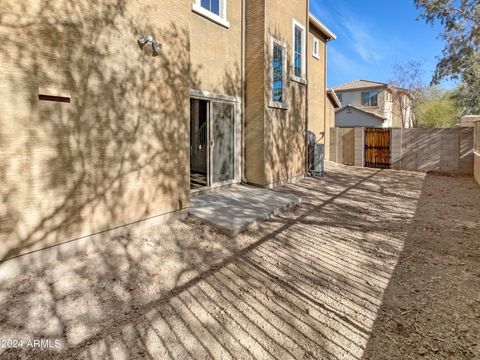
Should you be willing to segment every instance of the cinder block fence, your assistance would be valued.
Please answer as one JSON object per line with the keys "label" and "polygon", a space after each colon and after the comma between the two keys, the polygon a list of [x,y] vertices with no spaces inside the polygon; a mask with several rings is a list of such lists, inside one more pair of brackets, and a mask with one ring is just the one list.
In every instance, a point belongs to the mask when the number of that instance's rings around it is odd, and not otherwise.
{"label": "cinder block fence", "polygon": [[[390,158],[391,168],[401,170],[473,175],[474,171],[474,127],[459,127],[446,129],[391,129]],[[331,135],[330,159],[338,163],[359,166],[364,166],[365,162],[365,128],[332,128]],[[480,179],[480,132],[480,123],[477,123],[477,152],[475,156],[476,168],[476,176]]]}
{"label": "cinder block fence", "polygon": [[336,127],[331,129],[330,144],[330,160],[338,163],[363,167],[364,165],[364,128],[340,128]]}
{"label": "cinder block fence", "polygon": [[392,129],[392,146],[391,150],[392,164],[392,168],[396,169],[427,172],[433,171],[438,172],[456,174],[473,174],[473,128],[461,128],[441,129]]}

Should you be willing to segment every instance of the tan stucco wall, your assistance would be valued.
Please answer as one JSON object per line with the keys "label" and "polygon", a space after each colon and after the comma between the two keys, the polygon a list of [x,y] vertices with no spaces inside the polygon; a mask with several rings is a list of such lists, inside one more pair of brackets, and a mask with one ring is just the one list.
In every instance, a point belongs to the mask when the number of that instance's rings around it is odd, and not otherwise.
{"label": "tan stucco wall", "polygon": [[[306,102],[306,85],[290,81],[291,68],[292,30],[292,22],[294,18],[306,27],[307,15],[307,2],[303,0],[284,2],[269,0],[253,0],[247,2],[246,51],[246,86],[245,137],[246,154],[245,161],[245,179],[250,183],[262,186],[268,186],[305,174]],[[271,36],[279,40],[287,45],[287,110],[268,107],[271,94]]]}
{"label": "tan stucco wall", "polygon": [[332,135],[331,130],[335,125],[335,108],[331,101],[327,96],[326,109],[326,121],[327,127],[326,131],[325,152],[325,158],[326,160],[330,160],[330,153],[331,139]]}
{"label": "tan stucco wall", "polygon": [[[321,142],[325,144],[326,148],[326,154],[328,153],[330,129],[330,126],[327,122],[326,104],[328,101],[326,98],[326,78],[325,74],[326,46],[325,40],[321,33],[311,24],[310,26],[308,40],[308,52],[307,56],[308,66],[308,130],[314,133],[319,140],[322,132],[325,132],[325,136]],[[313,57],[313,40],[318,38],[320,59]]]}
{"label": "tan stucco wall", "polygon": [[244,129],[245,137],[245,177],[248,182],[259,185],[265,185],[265,146],[264,142],[265,97],[265,64],[266,58],[265,47],[266,47],[263,34],[265,26],[265,0],[248,0],[246,8],[246,88]]}
{"label": "tan stucco wall", "polygon": [[[227,20],[231,23],[229,28],[224,27],[192,11],[190,5],[189,9],[190,18],[191,68],[192,88],[196,90],[200,90],[218,94],[234,96],[241,96],[241,91],[242,81],[241,77],[242,57],[242,0],[229,0],[227,8]],[[190,0],[191,4],[195,3],[195,0]]]}
{"label": "tan stucco wall", "polygon": [[[265,35],[265,41],[267,56],[266,76],[267,82],[265,97],[265,103],[268,104],[270,98],[271,66],[271,55],[269,49],[272,36],[287,45],[287,110],[266,107],[265,120],[265,185],[276,183],[305,174],[305,158],[306,152],[305,148],[306,134],[306,101],[307,89],[306,85],[290,80],[290,76],[293,72],[292,65],[293,34],[292,25],[294,19],[308,29],[307,0],[295,0],[279,2],[275,0],[266,0]],[[310,46],[307,41],[306,47]],[[305,38],[308,39],[308,33]]]}
{"label": "tan stucco wall", "polygon": [[[77,237],[173,211],[188,206],[188,143],[189,85],[193,80],[190,75],[189,38],[190,0],[158,0],[154,7],[150,1],[122,0],[35,1],[3,0],[0,22],[0,188],[0,260]],[[136,42],[141,33],[154,36],[164,45],[160,55],[154,58],[141,51]],[[71,95],[71,103],[38,101],[38,87],[53,87],[52,94],[68,91]]]}

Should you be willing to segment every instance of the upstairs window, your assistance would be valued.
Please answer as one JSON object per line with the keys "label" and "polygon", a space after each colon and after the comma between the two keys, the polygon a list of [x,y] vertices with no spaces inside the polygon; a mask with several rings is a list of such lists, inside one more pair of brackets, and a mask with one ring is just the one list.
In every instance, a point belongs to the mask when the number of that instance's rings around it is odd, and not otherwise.
{"label": "upstairs window", "polygon": [[294,78],[302,80],[305,78],[305,28],[299,23],[295,20],[293,20],[293,74]]}
{"label": "upstairs window", "polygon": [[201,7],[213,13],[218,16],[220,16],[220,0],[201,0]]}
{"label": "upstairs window", "polygon": [[374,107],[378,106],[378,92],[362,92],[361,94],[362,106],[369,107]]}
{"label": "upstairs window", "polygon": [[317,38],[313,38],[312,50],[313,56],[314,57],[317,59],[320,59],[320,53],[319,44],[319,40]]}
{"label": "upstairs window", "polygon": [[340,102],[341,104],[343,100],[343,97],[341,93],[339,95],[338,93],[336,94],[338,99]]}
{"label": "upstairs window", "polygon": [[227,0],[196,0],[196,2],[192,4],[192,10],[197,13],[223,26],[229,28],[230,24],[227,19]]}
{"label": "upstairs window", "polygon": [[270,106],[275,107],[282,108],[286,108],[286,98],[285,94],[286,82],[286,45],[277,40],[272,37],[272,45],[271,49],[272,53],[272,72],[271,97]]}

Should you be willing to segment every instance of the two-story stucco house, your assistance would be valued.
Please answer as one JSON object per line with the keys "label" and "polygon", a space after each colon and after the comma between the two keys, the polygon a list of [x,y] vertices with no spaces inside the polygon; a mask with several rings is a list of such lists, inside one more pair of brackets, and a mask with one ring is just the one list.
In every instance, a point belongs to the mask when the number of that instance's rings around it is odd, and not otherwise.
{"label": "two-story stucco house", "polygon": [[342,107],[336,111],[335,118],[336,127],[353,127],[410,128],[414,126],[414,116],[412,110],[412,104],[413,96],[407,90],[392,86],[386,83],[364,80],[357,80],[337,86],[334,89],[342,105]]}
{"label": "two-story stucco house", "polygon": [[194,192],[242,182],[262,187],[270,187],[304,176],[306,169],[306,131],[329,132],[331,107],[326,90],[326,44],[336,36],[309,13],[309,0],[141,0],[56,1],[38,0],[3,0],[0,21],[0,196],[0,260],[6,260],[68,241],[147,220],[152,221],[185,211]]}

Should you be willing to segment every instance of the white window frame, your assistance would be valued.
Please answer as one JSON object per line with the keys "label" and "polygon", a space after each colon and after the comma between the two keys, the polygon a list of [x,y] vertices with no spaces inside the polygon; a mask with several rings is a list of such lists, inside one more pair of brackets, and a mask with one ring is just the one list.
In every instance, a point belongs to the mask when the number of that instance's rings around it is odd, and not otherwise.
{"label": "white window frame", "polygon": [[[292,27],[292,64],[291,68],[292,70],[291,79],[298,82],[305,84],[306,82],[306,55],[305,57],[306,49],[306,32],[305,27],[301,23],[294,19],[293,18]],[[302,46],[301,53],[302,57],[301,68],[302,75],[303,76],[299,77],[295,75],[295,30],[298,26],[302,31]]]}
{"label": "white window frame", "polygon": [[[270,78],[269,95],[269,107],[283,109],[288,109],[287,98],[287,63],[287,45],[272,36],[271,38],[270,55],[271,60],[270,69]],[[283,48],[282,69],[283,69],[282,74],[282,102],[273,101],[273,63],[274,49],[274,45],[277,45]]]}
{"label": "white window frame", "polygon": [[313,38],[312,49],[312,53],[313,57],[319,60],[320,60],[320,43],[318,38],[314,37]]}
{"label": "white window frame", "polygon": [[196,2],[192,4],[192,11],[207,18],[216,23],[224,27],[229,28],[231,23],[227,20],[227,4],[228,0],[219,0],[220,12],[220,16],[206,9],[201,6],[201,0],[196,0]]}

